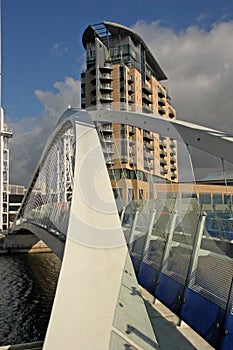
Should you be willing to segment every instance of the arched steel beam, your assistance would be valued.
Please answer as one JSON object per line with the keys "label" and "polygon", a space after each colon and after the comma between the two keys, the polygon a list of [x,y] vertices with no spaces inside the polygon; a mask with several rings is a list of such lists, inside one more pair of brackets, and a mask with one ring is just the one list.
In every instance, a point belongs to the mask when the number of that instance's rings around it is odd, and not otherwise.
{"label": "arched steel beam", "polygon": [[229,134],[216,130],[187,122],[169,119],[158,116],[126,111],[104,110],[92,110],[88,112],[94,122],[101,121],[112,123],[112,122],[117,123],[133,125],[137,127],[147,129],[145,130],[156,132],[169,137],[182,141],[186,144],[197,148],[208,153],[226,160],[233,163],[233,152],[228,151],[233,148],[233,136]]}

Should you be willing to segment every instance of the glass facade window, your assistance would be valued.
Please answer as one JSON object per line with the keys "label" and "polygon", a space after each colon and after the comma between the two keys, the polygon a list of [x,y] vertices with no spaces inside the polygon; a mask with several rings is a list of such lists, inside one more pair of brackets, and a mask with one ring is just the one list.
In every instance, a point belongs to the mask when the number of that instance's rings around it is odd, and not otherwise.
{"label": "glass facade window", "polygon": [[224,194],[224,204],[232,204],[232,195],[228,194]]}
{"label": "glass facade window", "polygon": [[195,193],[182,193],[182,198],[197,198],[197,194]]}
{"label": "glass facade window", "polygon": [[139,199],[142,200],[143,198],[143,189],[139,189]]}
{"label": "glass facade window", "polygon": [[142,171],[137,171],[137,179],[143,181],[144,180],[144,176],[142,175],[144,175]]}
{"label": "glass facade window", "polygon": [[200,193],[199,196],[199,200],[200,204],[211,204],[211,194],[209,193]]}
{"label": "glass facade window", "polygon": [[115,199],[122,199],[122,188],[113,188],[113,191]]}
{"label": "glass facade window", "polygon": [[213,193],[213,204],[222,204],[223,200],[222,202],[222,194],[220,193]]}
{"label": "glass facade window", "polygon": [[134,189],[130,188],[128,190],[128,200],[131,201],[134,199]]}
{"label": "glass facade window", "polygon": [[87,61],[92,60],[94,60],[96,58],[96,54],[95,50],[91,49],[90,49],[88,50],[87,51]]}

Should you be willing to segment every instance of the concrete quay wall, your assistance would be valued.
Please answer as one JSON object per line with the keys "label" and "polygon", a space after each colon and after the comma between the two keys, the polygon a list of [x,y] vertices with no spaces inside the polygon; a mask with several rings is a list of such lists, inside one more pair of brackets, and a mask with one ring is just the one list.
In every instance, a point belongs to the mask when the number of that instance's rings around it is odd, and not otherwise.
{"label": "concrete quay wall", "polygon": [[12,235],[10,234],[0,238],[0,254],[5,254],[26,253],[34,253],[51,252],[51,249],[41,240],[33,234],[20,234]]}

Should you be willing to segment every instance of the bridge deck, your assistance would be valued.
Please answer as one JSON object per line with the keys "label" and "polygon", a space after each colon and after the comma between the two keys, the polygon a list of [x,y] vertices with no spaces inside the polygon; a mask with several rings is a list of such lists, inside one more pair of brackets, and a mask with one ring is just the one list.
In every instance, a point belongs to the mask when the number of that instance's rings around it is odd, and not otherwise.
{"label": "bridge deck", "polygon": [[[152,324],[155,331],[159,346],[159,350],[166,350],[170,349],[177,350],[183,349],[190,350],[198,349],[207,350],[215,349],[210,345],[194,331],[187,325],[183,321],[179,326],[179,318],[167,308],[163,304],[157,300],[154,303],[154,297],[150,294],[144,289],[140,288],[146,307],[151,318]],[[42,350],[43,346],[43,342],[34,342],[25,344],[4,346],[0,347],[0,350]]]}

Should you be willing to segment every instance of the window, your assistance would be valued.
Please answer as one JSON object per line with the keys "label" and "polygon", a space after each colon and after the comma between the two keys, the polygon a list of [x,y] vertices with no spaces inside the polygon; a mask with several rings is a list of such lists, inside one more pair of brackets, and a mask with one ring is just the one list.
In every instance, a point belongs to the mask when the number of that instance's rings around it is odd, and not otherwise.
{"label": "window", "polygon": [[222,204],[222,194],[220,193],[213,193],[213,204]]}
{"label": "window", "polygon": [[143,172],[138,170],[137,173],[137,179],[143,181]]}
{"label": "window", "polygon": [[182,198],[197,198],[197,194],[195,193],[182,193]]}
{"label": "window", "polygon": [[130,188],[128,190],[128,200],[131,201],[134,199],[134,189]]}
{"label": "window", "polygon": [[139,199],[142,200],[143,198],[143,189],[139,189]]}
{"label": "window", "polygon": [[122,188],[113,188],[113,191],[115,199],[122,199]]}
{"label": "window", "polygon": [[200,193],[199,196],[199,200],[200,204],[211,204],[211,197],[210,193]]}
{"label": "window", "polygon": [[229,194],[224,194],[224,204],[232,204],[232,196]]}

